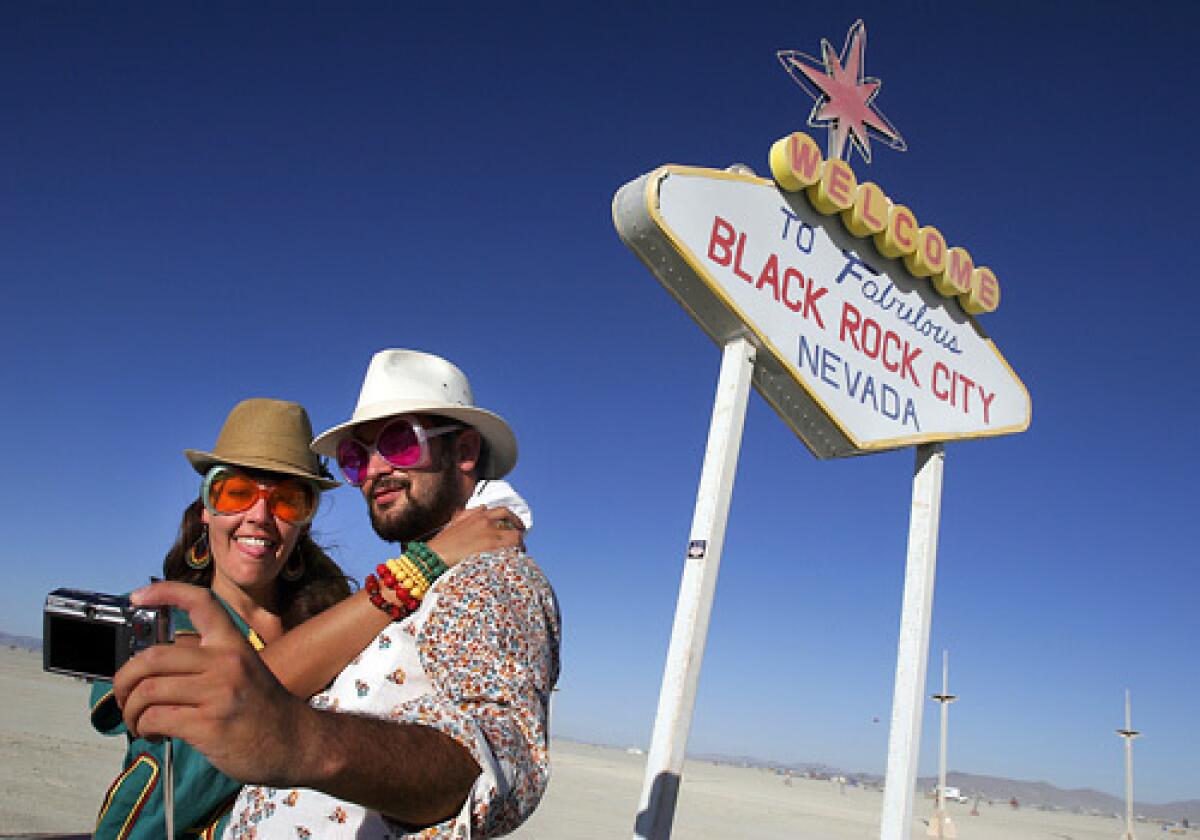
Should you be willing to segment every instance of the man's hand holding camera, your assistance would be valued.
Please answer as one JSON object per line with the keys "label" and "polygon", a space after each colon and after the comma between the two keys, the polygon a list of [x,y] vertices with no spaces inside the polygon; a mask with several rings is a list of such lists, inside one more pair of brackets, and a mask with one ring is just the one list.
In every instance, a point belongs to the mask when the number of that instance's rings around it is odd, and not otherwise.
{"label": "man's hand holding camera", "polygon": [[308,709],[304,702],[288,693],[270,672],[207,589],[161,581],[132,594],[134,604],[174,606],[186,611],[202,639],[199,645],[156,645],[131,658],[114,677],[115,696],[132,735],[149,738],[168,736],[182,738],[204,753],[216,767],[235,779],[279,786],[289,784],[288,770],[296,764],[298,753],[314,745],[299,732]]}

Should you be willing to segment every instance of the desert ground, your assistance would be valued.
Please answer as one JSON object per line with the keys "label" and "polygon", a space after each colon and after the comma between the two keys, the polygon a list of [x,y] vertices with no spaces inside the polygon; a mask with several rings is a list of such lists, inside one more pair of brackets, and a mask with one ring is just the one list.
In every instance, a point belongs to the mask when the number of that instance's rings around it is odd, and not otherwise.
{"label": "desert ground", "polygon": [[[40,654],[5,647],[0,650],[0,692],[9,699],[0,722],[0,835],[90,833],[99,800],[119,767],[124,749],[123,740],[105,738],[93,732],[86,719],[87,685],[79,680],[42,673]],[[690,761],[685,767],[673,837],[711,839],[875,840],[883,794],[834,782],[784,778],[768,770]],[[552,780],[539,810],[512,836],[524,840],[589,840],[633,835],[645,756],[618,749],[557,740],[552,743]],[[966,803],[948,806],[958,837],[966,840],[1117,840],[1124,824],[1115,819],[983,804],[975,817]],[[911,837],[927,838],[927,822],[934,806],[929,799],[917,797]],[[1158,825],[1138,825],[1138,837],[1167,836]],[[1193,828],[1186,836],[1200,838],[1200,830]]]}

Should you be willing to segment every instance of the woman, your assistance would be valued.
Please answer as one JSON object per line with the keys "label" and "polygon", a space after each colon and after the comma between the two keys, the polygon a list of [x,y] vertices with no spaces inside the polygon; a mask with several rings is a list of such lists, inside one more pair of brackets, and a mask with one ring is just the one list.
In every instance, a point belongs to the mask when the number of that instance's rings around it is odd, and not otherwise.
{"label": "woman", "polygon": [[[436,575],[431,571],[419,587],[377,586],[352,596],[346,575],[312,539],[308,530],[322,491],[337,486],[309,447],[313,432],[306,412],[298,403],[252,398],[236,405],[228,416],[212,452],[185,450],[186,457],[203,479],[200,497],[185,509],[177,540],[164,559],[164,577],[209,587],[282,683],[296,695],[308,697],[321,689],[390,622],[412,610],[414,592],[423,591]],[[94,837],[102,839],[163,838],[166,826],[163,744],[131,738],[122,771],[102,802]],[[173,824],[176,836],[218,836],[240,784],[219,772],[185,742],[174,739]],[[442,569],[486,546],[476,544],[475,529],[452,526],[429,544]],[[126,732],[108,681],[93,685],[91,722],[99,731],[113,735]],[[174,611],[176,644],[199,643],[185,612]],[[488,540],[496,540],[495,528],[487,529]]]}

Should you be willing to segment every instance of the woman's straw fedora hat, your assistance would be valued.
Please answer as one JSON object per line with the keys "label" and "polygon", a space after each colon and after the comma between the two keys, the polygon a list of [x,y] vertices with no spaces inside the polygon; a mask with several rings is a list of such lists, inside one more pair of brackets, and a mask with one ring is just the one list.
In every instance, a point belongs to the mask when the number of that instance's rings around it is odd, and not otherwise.
{"label": "woman's straw fedora hat", "polygon": [[515,466],[518,450],[515,436],[506,422],[495,413],[476,407],[467,378],[459,368],[441,357],[413,350],[387,349],[375,354],[370,363],[351,419],[324,432],[312,442],[312,449],[319,454],[334,457],[339,441],[356,426],[385,417],[406,414],[432,414],[457,420],[478,430],[486,444],[486,458],[480,469],[480,479],[497,479],[503,477]]}
{"label": "woman's straw fedora hat", "polygon": [[205,475],[213,465],[226,464],[304,478],[313,481],[323,490],[338,486],[315,453],[311,450],[312,428],[308,414],[302,406],[294,402],[263,398],[251,398],[238,403],[230,412],[222,428],[212,452],[188,449],[183,452],[198,474]]}

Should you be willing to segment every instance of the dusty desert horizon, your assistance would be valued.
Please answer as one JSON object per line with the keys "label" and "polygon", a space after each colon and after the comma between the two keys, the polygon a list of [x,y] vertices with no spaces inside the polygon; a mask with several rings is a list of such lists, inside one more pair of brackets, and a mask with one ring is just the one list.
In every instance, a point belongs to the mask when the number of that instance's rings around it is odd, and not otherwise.
{"label": "dusty desert horizon", "polygon": [[[91,729],[86,717],[87,684],[42,672],[39,653],[12,648],[0,650],[0,690],[13,699],[0,727],[0,836],[36,833],[90,833],[100,798],[119,769],[124,750],[123,739],[102,737]],[[687,761],[674,824],[674,837],[703,839],[733,836],[753,840],[786,836],[800,840],[866,840],[877,838],[882,795],[880,790],[796,776],[790,779],[768,768],[744,767],[704,760]],[[557,738],[551,743],[552,777],[543,802],[529,820],[511,836],[523,840],[580,840],[633,835],[645,758],[635,751]],[[972,804],[950,803],[947,809],[962,840],[1021,840],[1068,837],[1072,840],[1112,840],[1123,829],[1123,821],[1107,817],[1023,808],[1014,810],[1004,803],[984,804],[971,816]],[[926,838],[933,800],[917,796],[911,838]],[[1145,836],[1169,830],[1154,824],[1138,825]],[[1173,828],[1175,835],[1200,837],[1200,829]]]}

